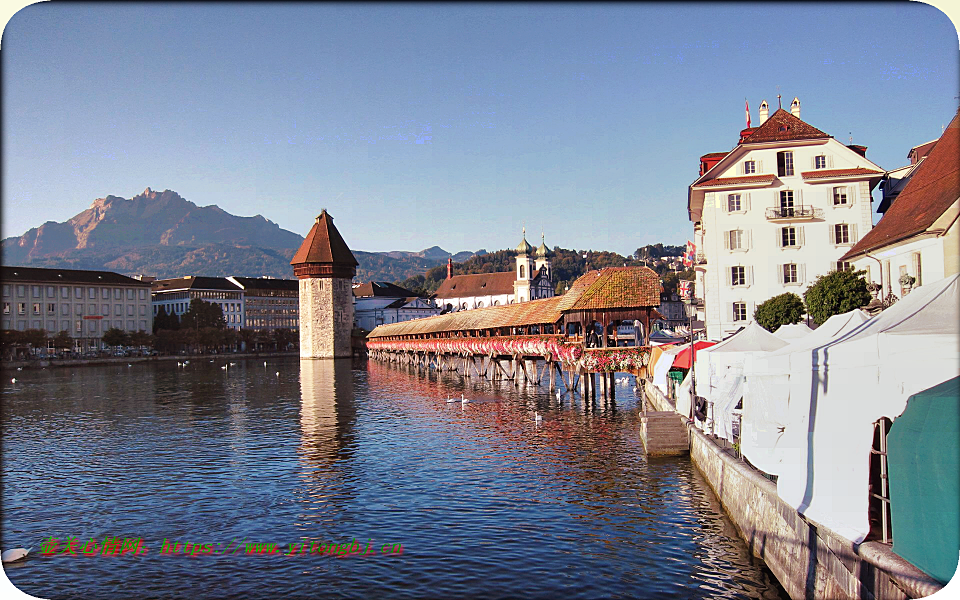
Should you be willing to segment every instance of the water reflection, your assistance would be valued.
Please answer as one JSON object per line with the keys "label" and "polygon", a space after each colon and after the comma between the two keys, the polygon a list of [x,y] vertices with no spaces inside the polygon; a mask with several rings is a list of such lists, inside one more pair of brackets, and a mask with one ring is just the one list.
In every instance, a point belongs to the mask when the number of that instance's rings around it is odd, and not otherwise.
{"label": "water reflection", "polygon": [[[254,558],[235,556],[177,561],[155,553],[134,561],[103,559],[37,559],[7,572],[16,584],[42,598],[75,595],[169,597],[188,589],[197,596],[264,595],[310,596],[319,587],[339,596],[442,597],[502,596],[551,597],[776,597],[777,587],[739,539],[708,488],[687,459],[646,460],[639,437],[636,399],[628,387],[618,388],[616,403],[557,400],[545,388],[462,379],[457,375],[338,360],[237,361],[233,366],[220,361],[95,368],[17,374],[17,384],[3,383],[2,543],[34,548],[49,535],[134,535],[155,546],[162,538],[327,543],[356,539],[403,544],[404,556],[388,559]],[[446,403],[462,393],[473,401]]]}

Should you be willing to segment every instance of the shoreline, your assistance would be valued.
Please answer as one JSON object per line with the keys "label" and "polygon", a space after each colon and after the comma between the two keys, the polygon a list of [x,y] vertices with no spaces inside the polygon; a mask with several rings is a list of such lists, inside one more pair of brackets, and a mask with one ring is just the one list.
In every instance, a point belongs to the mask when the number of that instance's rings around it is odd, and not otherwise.
{"label": "shoreline", "polygon": [[36,370],[40,369],[85,366],[99,366],[117,364],[128,364],[149,362],[190,360],[204,358],[227,358],[231,359],[299,356],[299,349],[294,351],[272,352],[246,352],[211,354],[168,355],[162,356],[132,357],[106,357],[82,359],[55,359],[4,361],[0,366],[0,370],[5,371],[11,369]]}

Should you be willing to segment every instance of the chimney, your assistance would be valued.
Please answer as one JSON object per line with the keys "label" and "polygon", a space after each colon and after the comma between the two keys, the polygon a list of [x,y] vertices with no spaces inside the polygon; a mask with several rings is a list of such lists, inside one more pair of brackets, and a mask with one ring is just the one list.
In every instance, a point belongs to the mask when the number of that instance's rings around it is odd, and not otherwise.
{"label": "chimney", "polygon": [[791,103],[791,112],[795,117],[800,118],[800,102],[796,96]]}
{"label": "chimney", "polygon": [[758,126],[763,124],[768,118],[769,110],[769,106],[766,100],[764,99],[759,106],[759,121]]}
{"label": "chimney", "polygon": [[447,270],[447,279],[451,279],[452,277],[452,257],[448,257]]}

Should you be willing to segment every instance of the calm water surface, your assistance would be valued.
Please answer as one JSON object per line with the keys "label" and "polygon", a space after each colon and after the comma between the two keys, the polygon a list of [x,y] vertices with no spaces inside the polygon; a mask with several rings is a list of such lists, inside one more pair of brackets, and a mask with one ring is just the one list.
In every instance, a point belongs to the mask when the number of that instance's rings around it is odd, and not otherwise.
{"label": "calm water surface", "polygon": [[[647,459],[643,452],[633,387],[618,386],[615,403],[558,402],[544,389],[515,389],[511,383],[463,382],[457,375],[416,372],[383,364],[275,359],[241,360],[224,371],[225,359],[195,359],[182,369],[173,362],[2,373],[2,548],[33,546],[34,554],[23,563],[4,566],[9,578],[23,591],[42,597],[364,597],[777,598],[786,597],[762,562],[752,557],[688,458]],[[142,538],[146,555],[41,557],[39,544],[50,537],[102,544],[105,537]],[[355,541],[377,554],[363,557],[236,555],[226,551],[247,542],[281,544],[285,554],[291,543],[349,543]],[[209,544],[216,555],[190,557],[160,554],[162,541]],[[463,393],[473,401],[465,406],[444,401]],[[383,555],[383,544],[402,550],[402,555]]]}

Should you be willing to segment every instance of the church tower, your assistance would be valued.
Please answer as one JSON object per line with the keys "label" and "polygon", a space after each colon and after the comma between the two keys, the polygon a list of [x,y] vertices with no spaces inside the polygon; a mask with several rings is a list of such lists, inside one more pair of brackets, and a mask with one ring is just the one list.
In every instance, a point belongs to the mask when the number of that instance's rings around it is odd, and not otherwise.
{"label": "church tower", "polygon": [[525,238],[525,226],[523,229],[523,239],[516,249],[517,253],[516,262],[517,267],[516,274],[516,280],[514,283],[514,291],[515,303],[524,302],[530,300],[530,280],[536,276],[533,255],[534,248],[529,244]]}
{"label": "church tower", "polygon": [[549,281],[552,281],[551,263],[550,258],[554,255],[545,244],[543,233],[541,239],[541,244],[536,251],[536,263],[535,267],[538,272],[545,266],[545,275]]}
{"label": "church tower", "polygon": [[324,209],[291,261],[295,274],[299,280],[300,358],[348,358],[352,356],[351,336],[354,314],[352,283],[358,263],[334,225],[332,217]]}

